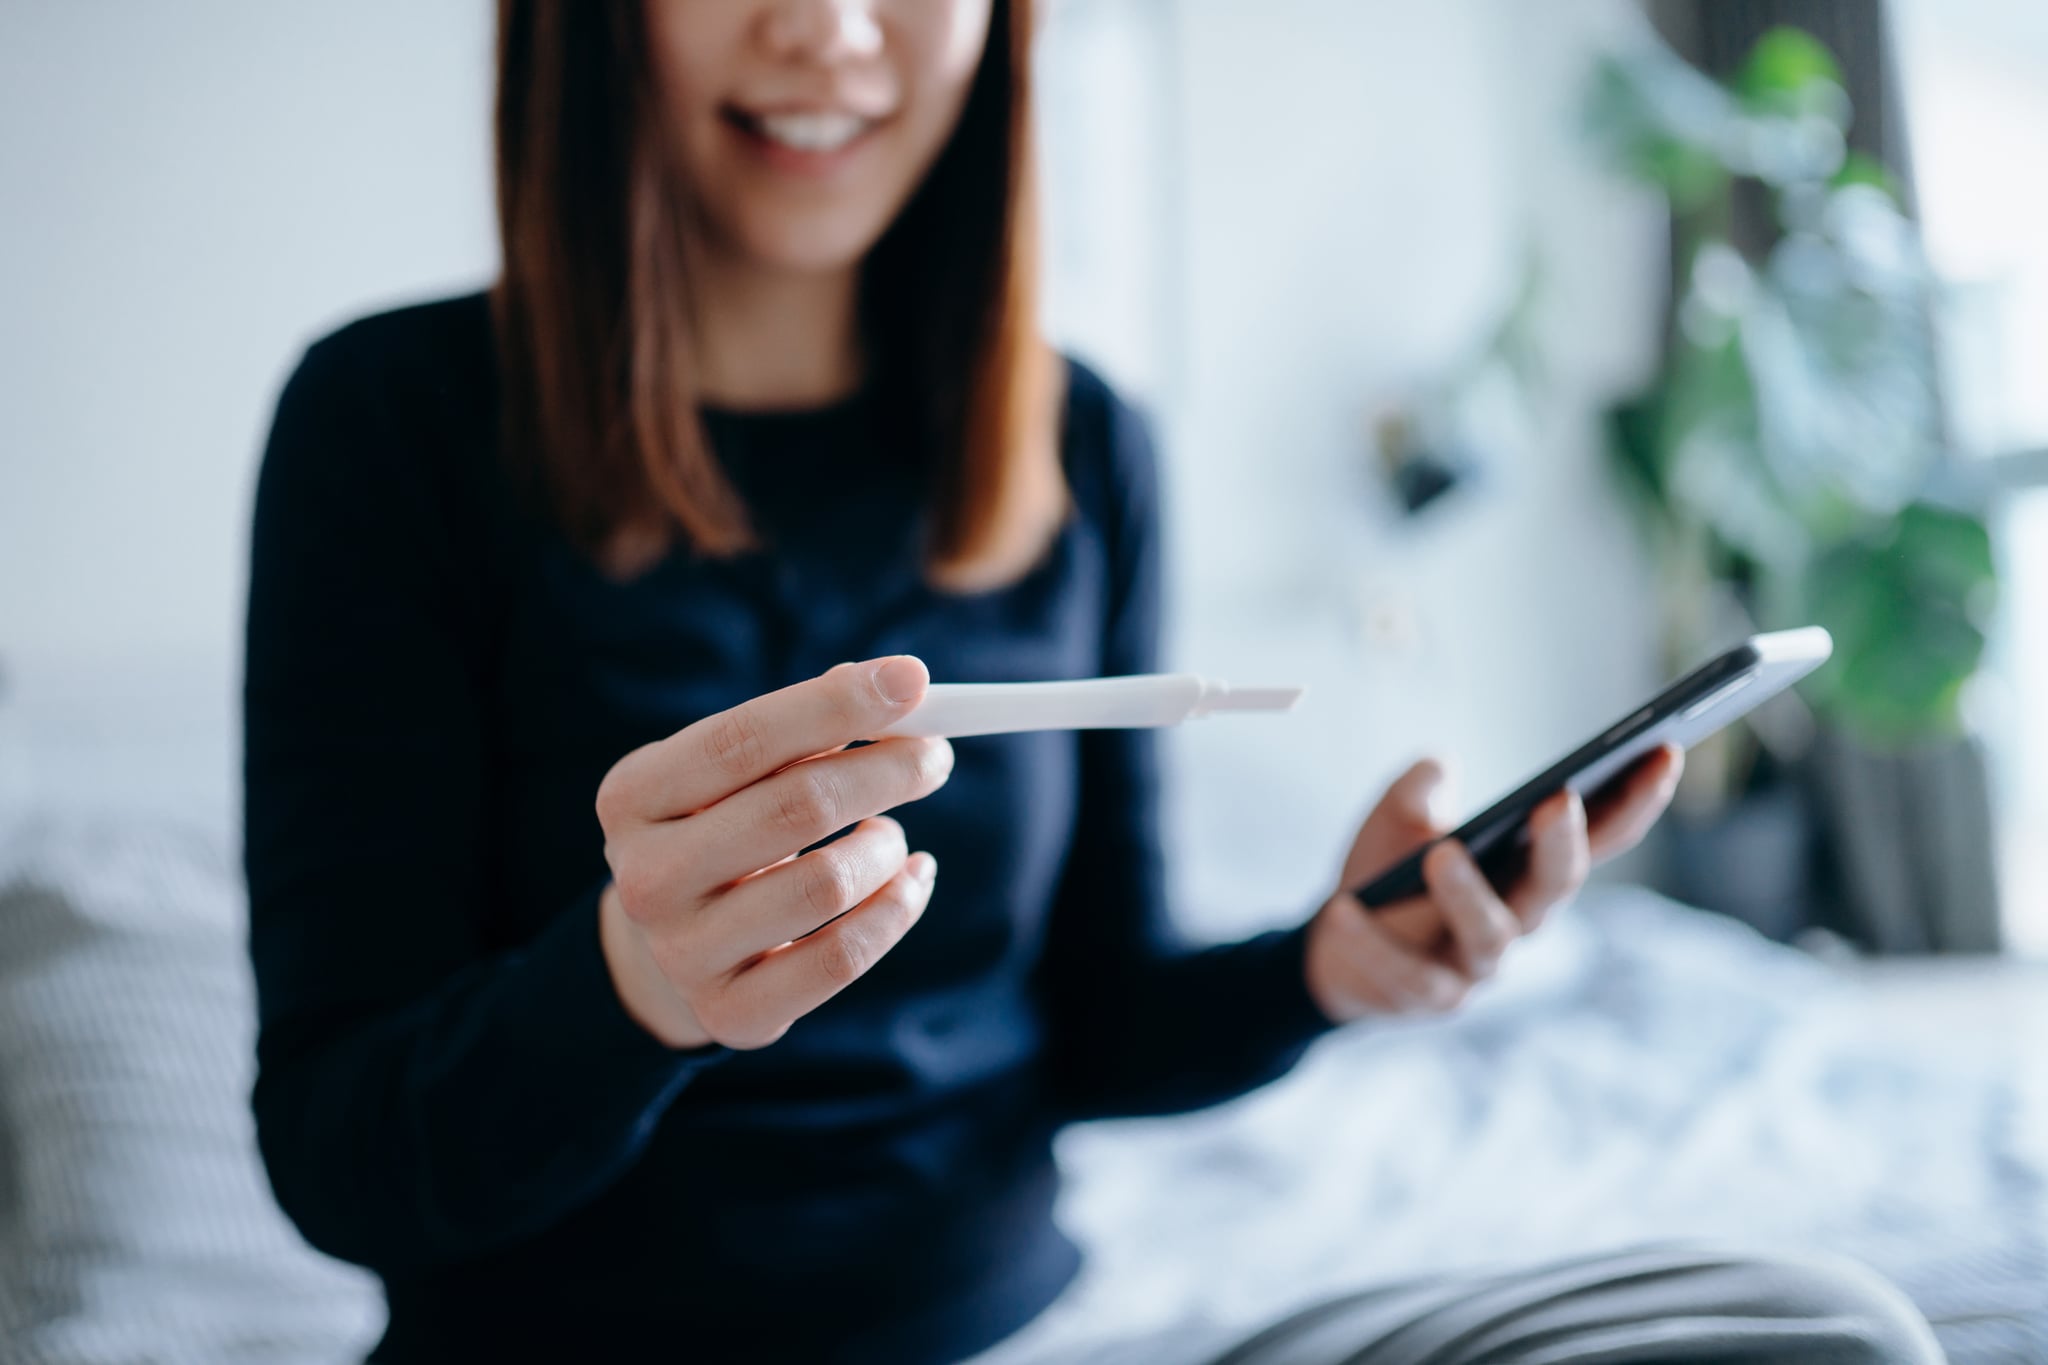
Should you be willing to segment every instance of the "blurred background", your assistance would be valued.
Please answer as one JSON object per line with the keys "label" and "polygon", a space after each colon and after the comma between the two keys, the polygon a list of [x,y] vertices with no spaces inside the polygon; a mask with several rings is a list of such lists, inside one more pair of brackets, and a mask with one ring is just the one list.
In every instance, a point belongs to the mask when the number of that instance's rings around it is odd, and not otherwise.
{"label": "blurred background", "polygon": [[[1608,880],[1644,884],[1719,916],[1623,919],[1588,982],[1634,980],[1636,995],[1573,996],[1663,1075],[1671,1126],[1637,1125],[1642,1161],[1676,1161],[1649,1195],[1540,1206],[1593,1238],[1626,1202],[1657,1231],[1816,1227],[1915,1239],[1916,1295],[1951,1307],[1956,1359],[2048,1360],[2048,1150],[2013,1157],[2014,1090],[1901,1068],[1895,1045],[2013,999],[2043,1028],[2041,977],[1911,968],[1847,1030],[1883,1053],[1765,1048],[1765,1030],[1699,1064],[1699,1087],[1748,1086],[1754,1125],[1696,1097],[1677,1061],[1707,1018],[1772,1020],[1823,985],[1799,960],[1714,937],[1732,916],[1770,939],[1881,954],[2048,955],[2048,178],[2048,6],[2013,0],[1057,0],[1040,47],[1053,335],[1149,409],[1162,437],[1170,538],[1172,663],[1239,681],[1310,685],[1288,724],[1188,727],[1171,735],[1173,870],[1190,928],[1217,936],[1298,919],[1323,897],[1356,821],[1389,779],[1425,751],[1450,758],[1468,811],[1747,630],[1820,621],[1837,635],[1836,665],[1694,759],[1678,813]],[[10,0],[0,30],[0,831],[89,829],[0,857],[0,888],[123,866],[135,923],[155,923],[163,859],[234,887],[239,657],[247,526],[258,451],[279,385],[308,341],[363,311],[482,286],[494,273],[489,136],[491,5]],[[1521,1095],[1522,1135],[1488,1152],[1595,1151],[1616,1132],[1573,1115],[1664,1112],[1636,1092],[1565,1085],[1576,1035],[1528,1032],[1531,1072],[1401,1074],[1423,1100]],[[1320,1168],[1295,1149],[1275,1168],[1362,1181],[1371,1133],[1335,1122],[1333,1100],[1289,1115],[1358,1144]],[[1445,1187],[1411,1157],[1394,1172],[1409,1191],[1476,1188],[1474,1145],[1443,1137]],[[1075,1169],[1114,1170],[1128,1191],[1173,1163],[1076,1140]],[[1463,1230],[1502,1248],[1547,1247],[1520,1167],[1522,1222],[1502,1228],[1466,1209]],[[1941,1123],[1850,1176],[1840,1153],[1905,1116]],[[0,1043],[0,1121],[38,1056],[20,1029]],[[0,1243],[0,1327],[26,1300],[19,1239]],[[0,1041],[21,1021],[8,985],[44,979],[0,950]],[[1786,1198],[1726,1201],[1729,1181],[1776,1165]],[[1932,1231],[1999,1219],[1998,1259]],[[1802,1095],[1859,1100],[1785,1136]],[[1275,1246],[1269,1268],[1304,1288],[1343,1257],[1290,1264]],[[1840,1198],[1801,1224],[1782,1212],[1837,1176]],[[1888,1203],[1928,1170],[1955,1170],[1912,1209]],[[210,891],[199,919],[235,926],[232,889]],[[1081,1205],[1113,1266],[1122,1225]],[[2025,1309],[2035,1326],[1991,1340],[1968,1334]],[[1178,1304],[1147,1244],[1157,1316]],[[133,861],[139,829],[184,841]],[[30,1204],[0,1179],[0,1221]],[[1513,1051],[1481,1021],[1472,1048]]]}
{"label": "blurred background", "polygon": [[[2036,167],[2048,161],[2048,14],[2022,0],[1815,0],[1770,4],[1325,0],[1059,0],[1042,39],[1053,334],[1148,406],[1164,436],[1172,535],[1174,660],[1228,677],[1309,682],[1299,722],[1176,734],[1182,901],[1205,930],[1297,915],[1317,898],[1354,818],[1387,778],[1425,749],[1452,758],[1470,808],[1753,624],[1828,623],[1850,663],[1695,767],[1682,822],[1628,874],[1736,912],[1781,938],[1818,924],[1874,946],[2048,949],[2048,714],[2048,575],[2048,240]],[[256,455],[278,384],[307,340],[361,311],[483,284],[495,269],[489,182],[489,5],[123,5],[15,3],[0,10],[0,175],[10,190],[0,260],[6,402],[0,432],[0,800],[15,808],[159,811],[230,830],[244,544]],[[1757,44],[1794,21],[1820,42]]]}

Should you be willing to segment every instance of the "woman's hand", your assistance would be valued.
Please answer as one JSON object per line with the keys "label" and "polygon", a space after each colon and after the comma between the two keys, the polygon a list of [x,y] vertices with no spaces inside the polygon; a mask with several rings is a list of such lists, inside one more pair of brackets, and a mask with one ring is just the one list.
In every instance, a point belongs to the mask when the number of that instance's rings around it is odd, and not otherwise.
{"label": "woman's hand", "polygon": [[[1489,884],[1463,846],[1443,838],[1447,831],[1431,818],[1428,798],[1443,778],[1440,765],[1425,759],[1396,781],[1366,820],[1345,862],[1338,891],[1324,904],[1309,928],[1306,970],[1311,994],[1325,1014],[1338,1023],[1377,1013],[1438,1012],[1458,1006],[1474,985],[1492,975],[1512,941],[1538,927],[1551,907],[1577,893],[1591,867],[1636,846],[1668,805],[1683,765],[1683,750],[1668,745],[1647,755],[1596,795],[1591,813],[1569,789],[1539,805],[1531,820],[1531,842],[1526,870],[1504,896]],[[1427,894],[1370,912],[1350,893],[1418,848],[1439,840],[1423,862]]]}
{"label": "woman's hand", "polygon": [[[600,901],[600,938],[615,987],[629,1014],[658,1039],[676,1049],[715,1043],[759,1049],[873,966],[916,923],[931,895],[937,865],[929,853],[909,854],[900,824],[878,813],[930,794],[947,781],[954,757],[946,740],[891,738],[847,750],[848,742],[874,735],[918,705],[929,682],[924,664],[910,655],[837,666],[821,676],[744,703],[625,756],[604,778],[596,800],[613,880]],[[851,824],[855,828],[829,845],[800,852]]]}

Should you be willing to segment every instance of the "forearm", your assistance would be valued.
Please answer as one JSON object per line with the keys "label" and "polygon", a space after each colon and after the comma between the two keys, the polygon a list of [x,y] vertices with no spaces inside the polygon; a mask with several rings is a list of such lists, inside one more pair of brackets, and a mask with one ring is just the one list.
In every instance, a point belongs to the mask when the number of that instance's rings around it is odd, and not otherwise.
{"label": "forearm", "polygon": [[1127,962],[1118,974],[1069,984],[1046,1002],[1053,1027],[1049,1071],[1054,1101],[1062,1118],[1072,1120],[1185,1112],[1234,1098],[1286,1074],[1314,1039],[1333,1026],[1308,993],[1304,969],[1304,929],[1269,932],[1245,941]]}
{"label": "forearm", "polygon": [[663,1046],[625,1012],[605,970],[593,897],[582,901],[532,944],[464,970],[425,997],[400,1008],[312,1035],[285,1022],[265,1028],[255,1105],[260,1143],[280,1203],[314,1246],[387,1274],[479,1252],[548,1226],[601,1192],[635,1160],[667,1104],[720,1049],[681,1054]]}

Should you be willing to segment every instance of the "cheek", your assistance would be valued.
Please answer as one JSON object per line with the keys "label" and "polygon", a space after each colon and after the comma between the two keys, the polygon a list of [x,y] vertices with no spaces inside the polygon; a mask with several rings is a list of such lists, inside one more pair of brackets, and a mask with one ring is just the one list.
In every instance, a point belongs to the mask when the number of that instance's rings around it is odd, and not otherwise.
{"label": "cheek", "polygon": [[906,79],[914,94],[927,157],[935,156],[956,122],[964,105],[987,48],[991,15],[990,0],[929,0],[916,23],[906,23],[901,34]]}
{"label": "cheek", "polygon": [[710,168],[719,151],[720,109],[728,79],[726,74],[736,66],[744,46],[744,30],[736,23],[740,7],[729,5],[703,5],[691,0],[662,0],[649,6],[647,38],[659,119],[685,174],[693,176]]}
{"label": "cheek", "polygon": [[924,40],[917,45],[932,55],[927,64],[928,78],[937,84],[952,83],[964,89],[977,68],[987,45],[991,20],[991,0],[934,0],[934,14],[919,37]]}

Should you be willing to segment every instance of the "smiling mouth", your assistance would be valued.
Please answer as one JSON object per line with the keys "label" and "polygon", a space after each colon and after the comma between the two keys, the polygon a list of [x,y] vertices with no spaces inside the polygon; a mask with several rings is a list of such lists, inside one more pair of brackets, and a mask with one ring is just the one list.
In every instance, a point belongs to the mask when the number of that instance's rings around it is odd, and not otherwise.
{"label": "smiling mouth", "polygon": [[744,131],[768,143],[799,153],[828,155],[849,146],[877,125],[879,121],[843,111],[794,111],[760,114],[729,107],[726,112],[728,120]]}

